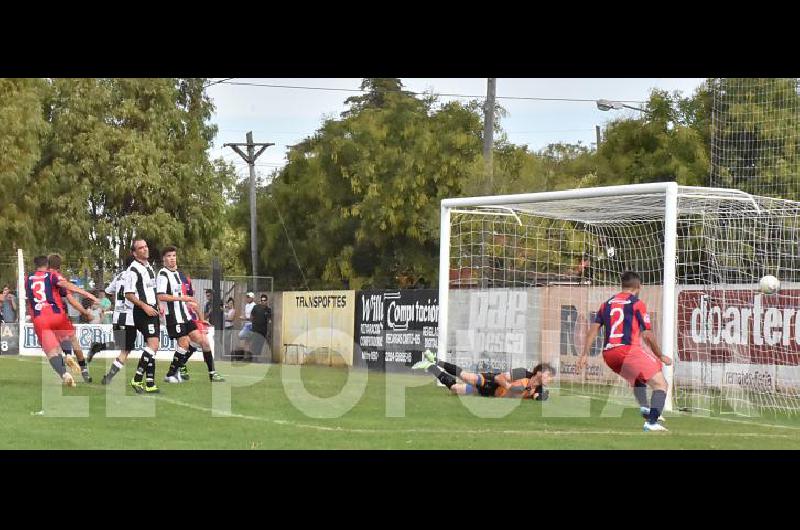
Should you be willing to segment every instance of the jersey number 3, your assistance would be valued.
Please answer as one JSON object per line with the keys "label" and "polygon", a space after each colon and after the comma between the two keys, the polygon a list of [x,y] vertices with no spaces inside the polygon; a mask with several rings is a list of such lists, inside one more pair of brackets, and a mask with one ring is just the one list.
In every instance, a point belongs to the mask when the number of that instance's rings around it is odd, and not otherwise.
{"label": "jersey number 3", "polygon": [[38,303],[44,303],[46,300],[44,281],[33,281],[31,287],[34,299]]}

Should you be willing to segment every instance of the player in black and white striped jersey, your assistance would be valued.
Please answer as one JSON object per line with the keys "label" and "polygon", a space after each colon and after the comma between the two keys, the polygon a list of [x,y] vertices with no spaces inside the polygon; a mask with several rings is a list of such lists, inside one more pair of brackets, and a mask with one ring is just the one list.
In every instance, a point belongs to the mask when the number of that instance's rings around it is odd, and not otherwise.
{"label": "player in black and white striped jersey", "polygon": [[159,270],[157,280],[157,294],[158,300],[166,305],[164,316],[169,337],[177,341],[175,353],[165,378],[165,382],[176,383],[182,382],[181,377],[178,371],[186,356],[190,341],[189,334],[197,328],[191,317],[187,303],[193,304],[196,309],[197,305],[195,298],[183,294],[183,284],[177,266],[177,249],[173,246],[164,246],[161,254],[164,267]]}
{"label": "player in black and white striped jersey", "polygon": [[127,270],[125,296],[134,306],[132,310],[134,325],[143,336],[146,342],[134,378],[129,382],[137,393],[158,393],[159,390],[155,383],[155,356],[160,340],[160,324],[156,286],[156,275],[149,261],[149,249],[145,240],[139,238],[133,242],[132,251],[135,259]]}
{"label": "player in black and white striped jersey", "polygon": [[130,254],[126,259],[123,267],[113,278],[104,291],[110,296],[112,296],[115,302],[112,320],[114,341],[109,343],[93,343],[88,357],[90,361],[96,354],[105,349],[118,349],[122,351],[114,361],[108,373],[103,376],[101,383],[104,385],[109,384],[112,379],[122,368],[129,354],[134,349],[137,332],[133,320],[133,304],[125,298],[125,292],[127,270],[135,258]]}

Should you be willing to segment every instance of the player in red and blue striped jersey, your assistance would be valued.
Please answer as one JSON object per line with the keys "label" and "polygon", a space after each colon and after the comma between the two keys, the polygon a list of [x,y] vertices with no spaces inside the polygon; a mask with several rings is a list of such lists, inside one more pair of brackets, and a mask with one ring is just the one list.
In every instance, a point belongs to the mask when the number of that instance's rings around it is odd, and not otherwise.
{"label": "player in red and blue striped jersey", "polygon": [[75,386],[74,378],[66,371],[63,357],[59,355],[61,341],[69,338],[68,317],[60,292],[60,287],[80,294],[96,302],[96,298],[92,295],[68,281],[56,271],[48,270],[48,256],[36,256],[34,260],[35,271],[27,275],[25,288],[28,306],[35,332],[47,359],[66,385]]}
{"label": "player in red and blue striped jersey", "polygon": [[[641,279],[637,273],[629,271],[622,274],[621,281],[623,290],[607,300],[601,306],[586,338],[585,344],[577,365],[579,372],[586,366],[589,352],[601,326],[605,331],[603,358],[609,368],[629,382],[646,418],[644,431],[666,431],[658,422],[664,408],[668,386],[662,372],[662,364],[671,365],[671,359],[663,355],[652,331],[650,319],[644,302],[638,298],[641,287]],[[649,410],[647,408],[646,387],[651,386],[652,393]],[[648,344],[654,353],[647,352],[641,345],[643,339]]]}
{"label": "player in red and blue striped jersey", "polygon": [[[68,317],[64,323],[66,331],[69,333],[69,337],[61,342],[61,347],[65,355],[65,362],[75,373],[80,372],[83,378],[86,383],[91,383],[92,379],[86,365],[86,359],[76,336],[75,329]],[[67,302],[86,317],[91,316],[91,313],[78,302],[67,289],[63,287],[59,287],[59,292],[63,305],[64,313],[68,315]],[[52,254],[48,256],[48,266],[50,270],[60,274],[61,270],[62,260],[61,256],[57,254]]]}

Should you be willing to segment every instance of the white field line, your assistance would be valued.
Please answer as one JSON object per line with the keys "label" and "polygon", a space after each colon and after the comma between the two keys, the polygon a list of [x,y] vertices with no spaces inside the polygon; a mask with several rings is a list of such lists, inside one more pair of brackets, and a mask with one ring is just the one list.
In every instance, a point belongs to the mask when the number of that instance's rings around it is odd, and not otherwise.
{"label": "white field line", "polygon": [[[218,413],[218,418],[226,417],[312,430],[332,432],[371,434],[451,434],[455,432],[459,434],[499,434],[533,436],[549,435],[553,436],[576,435],[587,435],[642,436],[646,434],[640,431],[596,430],[592,431],[572,430],[519,430],[497,429],[460,429],[456,431],[449,429],[366,429],[326,426],[300,423],[295,421],[275,419],[226,412],[166,397],[160,396],[146,396],[153,399],[207,413]],[[784,434],[743,433],[695,432],[676,433],[680,436],[695,437],[732,437],[793,439],[797,436]],[[793,429],[800,429],[796,427],[778,425],[764,424],[742,420],[735,420],[722,418],[706,417],[712,419],[718,419],[766,427],[773,427]],[[32,362],[41,363],[40,359],[18,358],[24,362]],[[601,400],[593,396],[576,395],[571,397]],[[656,436],[669,436],[673,433],[664,433]],[[624,406],[625,402],[613,401]],[[87,388],[102,389],[98,387],[87,386]]]}
{"label": "white field line", "polygon": [[[716,416],[693,416],[694,419],[707,419],[726,422],[730,422],[756,426],[762,427],[783,429],[796,430],[800,431],[800,427],[796,426],[762,423],[749,420],[729,418],[725,418]],[[634,408],[633,402],[622,401],[610,398],[606,399],[589,395],[581,395],[575,394],[568,397],[578,397],[579,398],[613,403]],[[667,413],[666,417],[681,417],[680,414],[674,413]]]}
{"label": "white field line", "polygon": [[[334,427],[301,423],[289,420],[270,419],[265,417],[245,415],[232,413],[229,414],[209,408],[161,396],[153,396],[154,399],[208,413],[216,412],[225,415],[220,417],[228,417],[266,423],[271,423],[305,429],[333,432],[371,434],[415,434],[489,434],[494,435],[501,434],[531,436],[550,435],[558,436],[565,435],[604,435],[627,436],[643,436],[648,434],[638,431],[597,430],[593,431],[567,430],[537,430],[479,429],[460,429],[456,431],[449,429],[373,429]],[[695,432],[693,433],[680,433],[680,436],[705,437],[728,437],[773,438],[795,438],[795,436],[784,434],[741,433],[725,433],[713,432],[701,433]]]}

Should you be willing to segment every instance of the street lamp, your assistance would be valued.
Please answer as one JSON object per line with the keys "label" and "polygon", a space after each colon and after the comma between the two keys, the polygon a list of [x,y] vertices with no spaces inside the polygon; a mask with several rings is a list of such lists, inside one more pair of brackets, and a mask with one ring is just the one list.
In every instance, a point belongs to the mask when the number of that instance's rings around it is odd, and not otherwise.
{"label": "street lamp", "polygon": [[[597,108],[602,111],[619,110],[625,108],[638,111],[647,115],[652,115],[651,111],[641,108],[627,105],[620,101],[615,101],[603,99],[598,99],[596,103]],[[599,149],[601,142],[601,136],[600,127],[596,125],[597,145]]]}
{"label": "street lamp", "polygon": [[619,110],[625,108],[638,111],[646,114],[650,114],[650,111],[642,108],[627,105],[622,102],[618,101],[613,101],[604,99],[600,99],[596,101],[597,108],[602,111]]}

